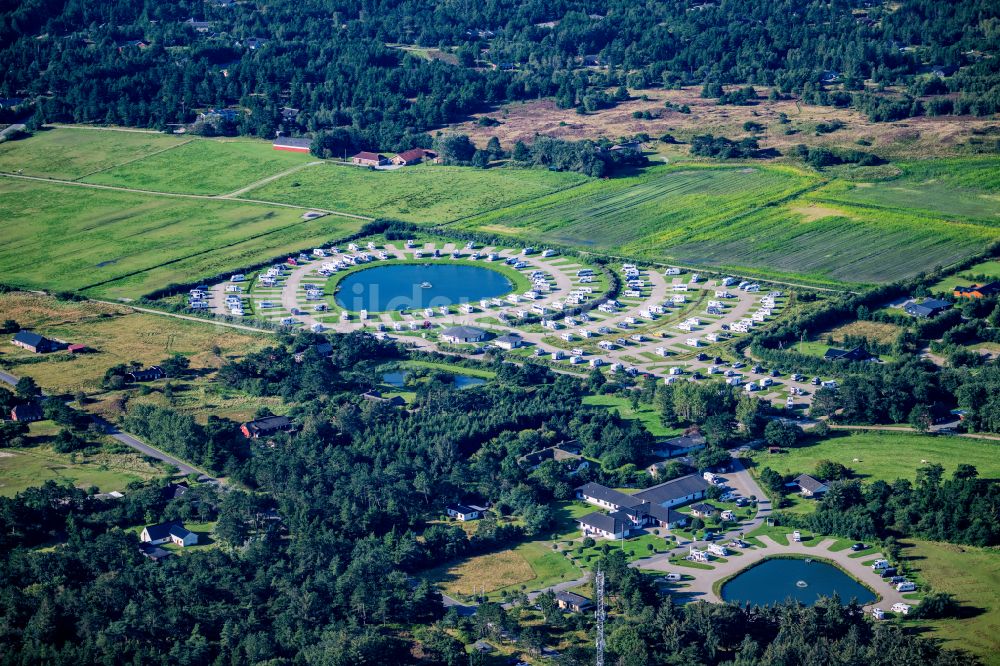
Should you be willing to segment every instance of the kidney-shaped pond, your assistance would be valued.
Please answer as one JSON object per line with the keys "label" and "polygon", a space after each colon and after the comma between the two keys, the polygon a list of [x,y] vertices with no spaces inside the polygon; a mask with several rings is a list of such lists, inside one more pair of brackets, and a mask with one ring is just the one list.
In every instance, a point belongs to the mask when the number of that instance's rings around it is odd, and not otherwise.
{"label": "kidney-shaped pond", "polygon": [[812,606],[821,596],[830,597],[836,592],[844,604],[853,598],[864,605],[877,599],[870,590],[833,565],[814,560],[771,558],[738,574],[722,587],[721,594],[723,600],[741,604],[768,605],[780,603],[790,598]]}
{"label": "kidney-shaped pond", "polygon": [[505,295],[514,288],[512,282],[500,272],[481,267],[441,263],[378,266],[358,271],[346,276],[339,282],[335,297],[337,305],[352,311],[368,310],[373,312],[390,310],[434,308]]}

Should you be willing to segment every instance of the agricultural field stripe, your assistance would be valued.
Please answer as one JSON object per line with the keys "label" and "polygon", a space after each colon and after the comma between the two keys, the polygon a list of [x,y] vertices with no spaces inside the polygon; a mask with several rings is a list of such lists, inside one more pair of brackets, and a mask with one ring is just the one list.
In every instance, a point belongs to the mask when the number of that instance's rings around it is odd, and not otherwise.
{"label": "agricultural field stripe", "polygon": [[148,154],[137,157],[118,164],[113,165],[87,173],[73,180],[74,181],[79,181],[99,173],[124,166],[138,162],[179,147],[191,143],[194,139],[188,139],[177,144],[160,149]]}
{"label": "agricultural field stripe", "polygon": [[997,221],[989,218],[964,215],[954,215],[955,219],[948,219],[944,217],[939,217],[932,211],[914,208],[905,208],[869,202],[863,202],[819,195],[808,197],[808,201],[833,205],[849,208],[855,208],[877,212],[886,211],[908,216],[929,218],[937,222],[949,224],[974,224],[978,226],[998,227]]}
{"label": "agricultural field stripe", "polygon": [[230,243],[210,248],[177,258],[152,266],[127,273],[78,288],[81,292],[125,279],[196,257],[217,252],[221,250],[275,234],[284,233],[298,224],[306,224],[312,220],[304,220],[297,223],[236,240]]}
{"label": "agricultural field stripe", "polygon": [[431,229],[443,229],[448,226],[458,223],[465,220],[501,211],[570,190],[592,182],[588,180],[583,180],[554,190],[536,195],[507,205],[496,208],[483,210],[478,212],[466,215],[434,225]]}
{"label": "agricultural field stripe", "polygon": [[330,215],[372,222],[375,218],[351,213],[314,207],[278,202],[239,198],[229,198],[223,199],[217,195],[205,195],[163,192],[123,187],[80,182],[69,180],[23,175],[4,172],[0,172],[0,176],[8,178],[26,180],[52,184],[124,192],[152,196],[217,201],[228,201],[248,203],[308,211],[315,211]]}

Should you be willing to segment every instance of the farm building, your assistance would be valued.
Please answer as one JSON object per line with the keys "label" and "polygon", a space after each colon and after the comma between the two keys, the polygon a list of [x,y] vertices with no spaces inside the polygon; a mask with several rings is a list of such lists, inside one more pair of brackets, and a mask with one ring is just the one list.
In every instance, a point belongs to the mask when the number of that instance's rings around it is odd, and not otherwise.
{"label": "farm building", "polygon": [[158,545],[166,543],[172,543],[182,547],[198,544],[198,535],[186,529],[181,522],[175,521],[148,526],[143,529],[140,538],[141,542],[153,545]]}
{"label": "farm building", "polygon": [[12,344],[35,353],[44,353],[56,350],[59,347],[57,343],[38,334],[28,331],[21,331],[16,334],[12,340]]}
{"label": "farm building", "polygon": [[904,305],[904,311],[909,315],[920,318],[928,318],[933,317],[951,308],[953,304],[945,300],[934,299],[925,299],[919,303],[912,301]]}
{"label": "farm building", "polygon": [[372,167],[384,165],[387,163],[387,159],[384,155],[366,151],[362,151],[351,157],[351,162],[355,165]]}
{"label": "farm building", "polygon": [[402,166],[417,164],[425,160],[434,160],[438,156],[435,152],[421,148],[416,148],[404,151],[394,156],[391,160],[391,164]]}
{"label": "farm building", "polygon": [[272,416],[248,422],[243,424],[240,429],[245,437],[257,439],[263,436],[267,436],[280,431],[287,431],[291,429],[292,425],[289,418],[282,416]]}
{"label": "farm building", "polygon": [[271,146],[275,150],[304,153],[309,153],[312,142],[312,139],[307,138],[277,137]]}
{"label": "farm building", "polygon": [[131,372],[126,375],[126,379],[131,382],[143,382],[154,381],[165,377],[164,371],[158,366],[151,366],[150,368],[137,370]]}
{"label": "farm building", "polygon": [[994,281],[986,284],[976,284],[966,287],[960,286],[956,286],[953,291],[953,296],[957,298],[973,298],[978,299],[987,298],[1000,295],[1000,281]]}
{"label": "farm building", "polygon": [[44,416],[42,411],[36,403],[26,403],[21,405],[17,405],[11,409],[10,418],[14,421],[30,423],[43,420]]}
{"label": "farm building", "polygon": [[465,326],[458,326],[445,329],[441,331],[441,337],[444,341],[455,344],[481,342],[486,338],[486,332],[477,328]]}

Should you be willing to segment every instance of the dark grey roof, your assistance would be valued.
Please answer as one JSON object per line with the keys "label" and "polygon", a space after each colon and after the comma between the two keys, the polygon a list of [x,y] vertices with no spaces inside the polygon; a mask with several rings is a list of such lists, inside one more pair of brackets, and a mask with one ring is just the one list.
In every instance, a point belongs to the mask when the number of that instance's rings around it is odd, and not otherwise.
{"label": "dark grey roof", "polygon": [[284,416],[272,416],[248,422],[246,425],[251,432],[267,432],[289,427],[291,423],[290,419]]}
{"label": "dark grey roof", "polygon": [[306,137],[297,138],[293,137],[279,137],[274,140],[273,145],[276,146],[284,146],[300,148],[310,148],[313,140]]}
{"label": "dark grey roof", "polygon": [[690,507],[692,511],[696,511],[703,514],[712,513],[719,511],[717,507],[707,503],[702,502],[694,504]]}
{"label": "dark grey roof", "polygon": [[484,331],[477,328],[465,326],[458,326],[447,328],[441,331],[441,336],[454,337],[462,339],[479,338],[485,335]]}
{"label": "dark grey roof", "polygon": [[594,482],[590,482],[578,488],[577,492],[585,496],[606,502],[618,506],[624,506],[628,507],[640,504],[642,500],[638,500],[634,497],[606,487],[600,484]]}
{"label": "dark grey roof", "polygon": [[516,333],[510,333],[497,337],[493,342],[508,342],[513,343],[520,342],[523,340],[522,336]]}
{"label": "dark grey roof", "polygon": [[822,489],[827,485],[807,474],[802,474],[792,480],[801,488],[812,492],[816,492]]}
{"label": "dark grey roof", "polygon": [[671,451],[682,450],[703,446],[706,444],[706,439],[701,433],[697,432],[679,437],[666,441],[663,446],[669,457]]}
{"label": "dark grey roof", "polygon": [[41,346],[48,342],[48,339],[36,333],[29,331],[20,331],[14,336],[13,341],[23,343],[33,347]]}
{"label": "dark grey roof", "polygon": [[145,529],[151,541],[153,541],[168,538],[175,528],[184,529],[182,524],[174,521],[147,526]]}
{"label": "dark grey roof", "polygon": [[483,511],[481,507],[474,507],[462,504],[457,504],[449,507],[451,510],[464,515]]}
{"label": "dark grey roof", "polygon": [[659,504],[675,501],[680,498],[704,491],[709,485],[702,477],[691,474],[652,487],[642,491],[633,496],[637,500]]}
{"label": "dark grey roof", "polygon": [[663,523],[672,524],[680,522],[686,519],[686,516],[671,508],[666,508],[658,504],[650,504],[645,505],[648,515]]}
{"label": "dark grey roof", "polygon": [[592,605],[591,601],[585,597],[568,591],[560,591],[555,593],[555,597],[558,601],[562,601],[572,606],[581,607]]}
{"label": "dark grey roof", "polygon": [[33,403],[25,403],[13,407],[11,411],[12,417],[19,421],[27,421],[42,420],[44,416],[43,412],[37,404]]}
{"label": "dark grey roof", "polygon": [[919,303],[913,302],[909,303],[904,306],[904,311],[912,315],[920,317],[929,317],[952,307],[952,303],[943,300],[935,299],[925,299]]}
{"label": "dark grey roof", "polygon": [[170,535],[181,539],[185,538],[191,534],[191,532],[179,524],[175,524],[170,527],[169,532]]}
{"label": "dark grey roof", "polygon": [[600,512],[593,512],[578,519],[578,521],[584,525],[609,533],[616,534],[631,526],[631,522],[626,518],[607,514]]}

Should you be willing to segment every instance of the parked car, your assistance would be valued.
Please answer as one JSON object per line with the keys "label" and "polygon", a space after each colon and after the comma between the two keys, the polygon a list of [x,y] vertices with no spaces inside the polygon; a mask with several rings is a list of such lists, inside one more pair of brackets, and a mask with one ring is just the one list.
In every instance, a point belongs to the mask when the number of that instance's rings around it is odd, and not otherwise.
{"label": "parked car", "polygon": [[849,548],[853,551],[856,552],[866,549],[866,545],[863,543],[859,542],[854,544]]}

